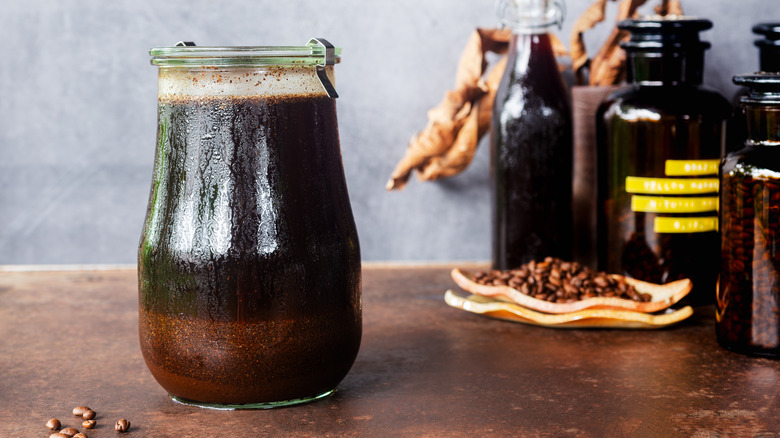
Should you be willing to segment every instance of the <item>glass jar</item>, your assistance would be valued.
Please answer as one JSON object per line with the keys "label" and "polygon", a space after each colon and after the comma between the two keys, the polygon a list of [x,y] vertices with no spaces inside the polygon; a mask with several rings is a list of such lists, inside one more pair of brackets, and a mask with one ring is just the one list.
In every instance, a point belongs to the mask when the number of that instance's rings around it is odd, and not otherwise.
{"label": "glass jar", "polygon": [[262,408],[305,402],[329,395],[348,372],[357,354],[361,337],[361,271],[359,245],[342,166],[332,77],[340,52],[321,39],[308,45],[285,47],[165,47],[151,49],[152,63],[159,67],[158,138],[150,197],[138,253],[140,343],[143,355],[151,373],[175,401],[215,408]]}
{"label": "glass jar", "polygon": [[510,269],[532,260],[540,260],[549,256],[572,259],[572,133],[570,100],[552,50],[550,29],[562,22],[563,2],[548,0],[505,0],[500,3],[499,14],[503,23],[512,29],[507,66],[496,93],[491,124],[491,172],[493,229],[492,234],[492,264],[495,269]]}
{"label": "glass jar", "polygon": [[780,356],[780,73],[759,73],[751,75],[735,76],[734,82],[750,90],[740,99],[747,122],[748,138],[743,149],[730,154],[723,160],[720,171],[721,184],[720,199],[721,264],[717,298],[716,330],[719,343],[727,349],[747,354],[776,357]]}
{"label": "glass jar", "polygon": [[621,22],[619,28],[631,32],[630,40],[621,44],[627,55],[629,85],[610,94],[600,106],[597,113],[598,170],[598,225],[599,269],[659,284],[685,278],[692,279],[693,289],[686,300],[689,305],[713,303],[719,262],[719,239],[717,231],[718,166],[725,150],[725,126],[733,108],[721,94],[701,87],[704,63],[704,52],[710,45],[699,40],[699,32],[712,27],[710,20],[683,18],[629,20]]}

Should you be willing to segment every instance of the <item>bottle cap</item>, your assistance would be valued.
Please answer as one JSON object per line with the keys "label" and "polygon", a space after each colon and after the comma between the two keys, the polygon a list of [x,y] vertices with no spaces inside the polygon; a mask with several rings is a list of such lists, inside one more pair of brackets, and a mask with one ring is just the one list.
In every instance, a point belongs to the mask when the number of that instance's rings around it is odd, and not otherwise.
{"label": "bottle cap", "polygon": [[669,17],[654,17],[639,19],[632,19],[621,21],[618,25],[618,29],[630,31],[630,40],[622,43],[621,47],[628,51],[643,51],[648,52],[671,51],[685,51],[704,50],[710,47],[710,43],[699,40],[699,32],[712,28],[712,22],[706,19],[681,16],[673,16]]}
{"label": "bottle cap", "polygon": [[733,77],[733,82],[737,85],[749,88],[749,92],[742,97],[739,102],[749,104],[780,104],[780,73],[764,72],[739,75]]}
{"label": "bottle cap", "polygon": [[764,39],[755,40],[754,45],[759,48],[759,63],[761,71],[776,72],[780,72],[780,23],[762,23],[755,25],[752,29],[753,33],[764,36]]}

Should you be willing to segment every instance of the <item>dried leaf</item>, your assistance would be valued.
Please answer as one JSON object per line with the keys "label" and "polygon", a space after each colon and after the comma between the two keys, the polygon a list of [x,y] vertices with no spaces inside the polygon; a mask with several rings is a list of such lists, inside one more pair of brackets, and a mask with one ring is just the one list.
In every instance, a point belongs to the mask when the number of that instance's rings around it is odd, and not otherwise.
{"label": "dried leaf", "polygon": [[679,0],[662,0],[661,4],[654,8],[655,13],[661,16],[679,16],[684,15],[681,5]]}
{"label": "dried leaf", "polygon": [[[482,98],[491,91],[482,77],[487,66],[485,55],[487,51],[502,53],[506,52],[511,34],[510,29],[477,29],[471,36],[458,64],[454,90],[447,92],[441,103],[428,112],[428,123],[425,129],[411,139],[404,156],[396,166],[386,186],[388,190],[403,188],[414,170],[418,170],[423,175],[443,175],[451,171],[444,168],[455,163],[461,163],[466,160],[465,165],[457,164],[461,169],[471,161],[468,150],[474,136],[470,133],[479,131],[478,113]],[[453,156],[459,153],[464,155],[458,160]],[[463,143],[454,144],[459,137]],[[461,132],[467,124],[468,128],[460,136]],[[474,141],[474,149],[479,141]]]}
{"label": "dried leaf", "polygon": [[683,16],[684,14],[681,4],[682,3],[678,0],[671,0],[668,5],[667,12],[665,15],[674,16]]}
{"label": "dried leaf", "polygon": [[419,174],[419,180],[433,180],[453,176],[464,170],[472,161],[481,137],[489,130],[491,121],[492,109],[497,89],[506,66],[507,58],[503,57],[496,64],[488,74],[485,83],[489,91],[478,100],[448,151],[444,155],[433,158],[424,165]]}
{"label": "dried leaf", "polygon": [[550,33],[549,35],[554,56],[559,57],[568,56],[569,53],[565,46],[555,34]]}
{"label": "dried leaf", "polygon": [[654,9],[655,13],[661,16],[663,16],[667,15],[668,11],[669,4],[669,0],[662,0],[661,4],[655,7]]}
{"label": "dried leaf", "polygon": [[[628,37],[628,32],[615,28],[610,35],[605,43],[596,55],[591,62],[590,81],[590,85],[611,85],[619,83],[623,78],[625,66],[625,53],[620,49],[619,44]],[[646,2],[646,0],[624,0],[619,3],[618,9],[617,22],[619,22],[630,17],[635,17],[637,8]]]}
{"label": "dried leaf", "polygon": [[606,5],[609,0],[596,0],[578,19],[573,26],[570,44],[572,68],[575,74],[579,74],[581,70],[588,62],[588,56],[584,41],[583,34],[585,31],[590,30],[605,19],[605,13]]}

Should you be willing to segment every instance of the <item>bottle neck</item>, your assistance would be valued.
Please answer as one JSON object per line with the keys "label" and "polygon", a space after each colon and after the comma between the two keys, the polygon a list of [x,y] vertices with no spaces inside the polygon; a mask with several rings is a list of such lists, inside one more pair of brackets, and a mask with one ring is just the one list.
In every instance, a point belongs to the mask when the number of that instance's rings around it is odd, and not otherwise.
{"label": "bottle neck", "polygon": [[767,72],[780,72],[780,45],[773,44],[759,45],[759,65],[760,71]]}
{"label": "bottle neck", "polygon": [[541,63],[546,64],[550,63],[555,64],[555,59],[550,36],[548,33],[513,33],[511,38],[509,51],[514,67],[515,73],[522,74],[526,72],[531,64],[537,64]]}
{"label": "bottle neck", "polygon": [[701,85],[703,78],[704,50],[698,50],[689,52],[657,52],[631,51],[627,52],[628,59],[627,82],[650,86],[673,85],[687,84],[692,85]]}
{"label": "bottle neck", "polygon": [[748,104],[743,104],[747,124],[748,138],[750,142],[757,145],[780,146],[780,105],[775,106]]}

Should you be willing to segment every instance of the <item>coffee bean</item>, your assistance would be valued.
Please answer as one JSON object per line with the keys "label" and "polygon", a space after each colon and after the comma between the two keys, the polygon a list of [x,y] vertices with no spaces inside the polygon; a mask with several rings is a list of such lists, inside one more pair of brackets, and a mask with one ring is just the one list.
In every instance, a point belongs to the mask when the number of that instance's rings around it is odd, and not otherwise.
{"label": "coffee bean", "polygon": [[130,427],[130,423],[127,419],[121,419],[116,422],[115,426],[115,430],[119,432],[126,432]]}
{"label": "coffee bean", "polygon": [[90,410],[90,408],[85,406],[80,406],[73,408],[72,412],[74,416],[82,416],[86,411]]}
{"label": "coffee bean", "polygon": [[61,426],[61,422],[56,418],[51,418],[46,424],[47,428],[48,428],[52,430],[56,430],[60,429]]}
{"label": "coffee bean", "polygon": [[50,435],[49,438],[70,438],[68,435],[60,433],[54,433]]}
{"label": "coffee bean", "polygon": [[616,279],[602,272],[596,272],[575,262],[565,262],[557,258],[547,257],[541,262],[532,261],[515,269],[504,271],[492,270],[475,273],[474,278],[477,283],[488,285],[507,285],[525,294],[540,300],[551,302],[570,302],[579,299],[598,297],[617,297],[637,301],[645,301],[644,297],[636,292],[634,288],[626,283],[624,279]]}
{"label": "coffee bean", "polygon": [[95,418],[96,414],[92,409],[86,411],[82,414],[82,418],[85,420],[91,420]]}
{"label": "coffee bean", "polygon": [[91,429],[95,427],[97,421],[90,419],[82,422],[82,426],[87,429]]}
{"label": "coffee bean", "polygon": [[58,432],[68,437],[72,437],[78,433],[80,432],[77,429],[70,427],[62,429]]}
{"label": "coffee bean", "polygon": [[71,438],[88,438],[86,437],[88,436],[83,433],[79,433],[75,435]]}

